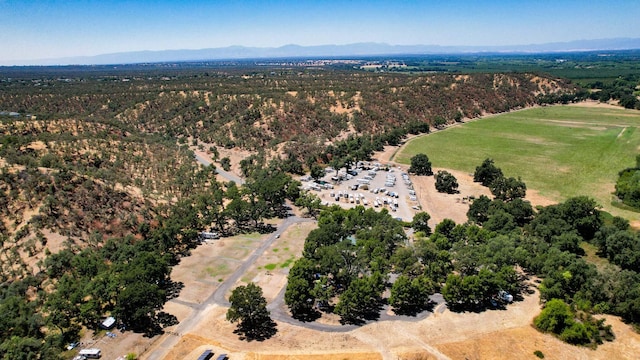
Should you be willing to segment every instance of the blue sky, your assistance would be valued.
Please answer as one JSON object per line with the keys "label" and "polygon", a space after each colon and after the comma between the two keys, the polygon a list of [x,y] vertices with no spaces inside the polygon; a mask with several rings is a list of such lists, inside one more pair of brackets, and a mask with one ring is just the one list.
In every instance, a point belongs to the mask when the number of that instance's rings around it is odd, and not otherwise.
{"label": "blue sky", "polygon": [[620,37],[640,37],[640,0],[515,0],[489,1],[485,0],[363,1],[359,0],[343,1],[327,0],[323,1],[287,0],[250,1],[158,0],[154,1],[42,0],[0,0],[0,62],[5,64],[25,60],[143,50],[196,49],[236,45],[266,47],[276,47],[288,44],[310,45],[345,44],[360,42],[383,42],[391,44],[460,45],[509,45]]}

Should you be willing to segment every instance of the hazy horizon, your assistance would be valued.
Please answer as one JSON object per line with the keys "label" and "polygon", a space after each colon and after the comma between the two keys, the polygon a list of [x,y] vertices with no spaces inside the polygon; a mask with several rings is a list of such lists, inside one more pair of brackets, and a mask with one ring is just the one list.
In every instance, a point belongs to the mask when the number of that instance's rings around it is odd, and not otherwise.
{"label": "hazy horizon", "polygon": [[384,43],[394,45],[482,46],[526,45],[610,38],[640,38],[640,23],[635,19],[640,12],[640,1],[626,0],[615,2],[596,0],[586,2],[571,0],[524,2],[513,0],[497,1],[479,0],[454,0],[444,3],[437,1],[353,1],[343,2],[332,0],[322,2],[281,0],[277,1],[216,1],[190,0],[177,3],[166,0],[123,1],[0,0],[0,13],[4,15],[0,43],[5,51],[0,53],[0,63],[9,65],[45,59],[99,55],[124,52],[219,48],[231,46],[274,48],[292,44],[304,46],[339,45],[358,43]]}

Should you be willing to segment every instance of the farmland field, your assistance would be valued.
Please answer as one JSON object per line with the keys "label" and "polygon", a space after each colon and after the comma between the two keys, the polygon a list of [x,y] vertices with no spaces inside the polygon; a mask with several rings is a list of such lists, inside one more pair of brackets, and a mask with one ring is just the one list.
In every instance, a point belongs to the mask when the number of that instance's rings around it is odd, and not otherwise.
{"label": "farmland field", "polygon": [[455,169],[471,173],[486,158],[493,158],[497,166],[501,168],[506,176],[521,177],[529,189],[534,189],[542,196],[554,201],[561,201],[573,196],[586,195],[595,198],[605,211],[635,221],[640,220],[640,214],[612,207],[612,195],[619,170],[635,165],[635,157],[640,148],[640,111],[603,107],[591,107],[571,105],[543,107],[523,110],[471,122],[412,140],[399,152],[394,161],[408,165],[412,156],[418,153],[426,153],[434,167]]}

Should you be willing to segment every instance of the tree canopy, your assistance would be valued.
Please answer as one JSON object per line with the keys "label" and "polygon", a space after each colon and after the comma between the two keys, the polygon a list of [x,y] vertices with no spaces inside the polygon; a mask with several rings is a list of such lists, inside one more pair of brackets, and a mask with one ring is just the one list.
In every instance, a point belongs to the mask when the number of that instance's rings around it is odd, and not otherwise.
{"label": "tree canopy", "polygon": [[503,174],[501,169],[495,166],[493,159],[486,158],[480,166],[476,167],[474,174],[474,182],[480,182],[484,186],[488,187],[497,179],[503,177]]}
{"label": "tree canopy", "polygon": [[264,339],[269,338],[274,335],[276,331],[275,324],[270,317],[270,313],[266,307],[267,303],[261,288],[252,282],[244,286],[239,286],[233,290],[229,299],[230,305],[226,315],[227,320],[231,322],[239,322],[237,332],[241,334],[248,340]]}
{"label": "tree canopy", "polygon": [[615,187],[615,194],[623,203],[636,209],[640,209],[640,155],[637,155],[636,160],[636,167],[625,169],[619,172]]}
{"label": "tree canopy", "polygon": [[428,222],[431,218],[431,217],[428,213],[423,211],[424,212],[419,212],[414,215],[412,222],[412,227],[415,231],[419,231],[425,233],[426,235],[430,235],[431,233],[431,228],[429,227]]}
{"label": "tree canopy", "polygon": [[441,170],[436,173],[435,178],[436,182],[435,183],[435,187],[437,191],[442,193],[453,194],[458,193],[458,183],[456,178],[451,173]]}
{"label": "tree canopy", "polygon": [[421,153],[416,155],[411,158],[411,165],[407,172],[419,175],[426,175],[428,176],[433,175],[432,167],[428,157],[426,154]]}
{"label": "tree canopy", "polygon": [[604,326],[604,319],[597,320],[588,315],[581,313],[576,314],[569,305],[559,299],[553,299],[547,302],[543,310],[534,320],[534,324],[540,331],[552,333],[568,343],[579,345],[591,345],[595,346],[602,343],[604,339],[611,341],[613,338],[610,325]]}
{"label": "tree canopy", "polygon": [[505,201],[509,201],[513,200],[517,198],[524,198],[526,195],[526,185],[520,178],[516,179],[512,177],[507,178],[503,177],[499,177],[494,179],[489,186],[491,192],[495,197],[497,199]]}

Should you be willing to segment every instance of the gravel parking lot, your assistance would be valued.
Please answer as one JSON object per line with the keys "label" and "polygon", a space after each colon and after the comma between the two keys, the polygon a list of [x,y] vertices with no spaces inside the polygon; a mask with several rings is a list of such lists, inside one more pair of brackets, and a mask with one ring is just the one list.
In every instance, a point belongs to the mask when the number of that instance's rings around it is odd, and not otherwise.
{"label": "gravel parking lot", "polygon": [[331,168],[326,169],[325,176],[317,181],[305,177],[301,178],[304,188],[316,193],[325,205],[335,204],[345,208],[352,208],[356,206],[362,206],[378,210],[387,209],[392,216],[407,221],[412,221],[414,214],[420,211],[421,207],[410,176],[399,166],[388,167],[375,163],[359,163],[358,168],[349,170],[343,169],[337,171]]}

